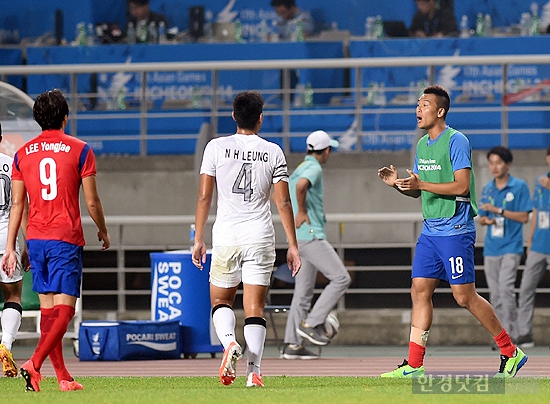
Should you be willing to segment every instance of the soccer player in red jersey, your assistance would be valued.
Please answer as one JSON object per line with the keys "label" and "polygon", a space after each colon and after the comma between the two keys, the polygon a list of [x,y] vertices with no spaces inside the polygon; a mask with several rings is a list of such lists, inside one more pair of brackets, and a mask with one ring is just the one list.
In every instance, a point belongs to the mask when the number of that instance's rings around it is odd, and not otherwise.
{"label": "soccer player in red jersey", "polygon": [[27,390],[40,392],[41,366],[48,355],[57,374],[59,385],[61,391],[82,390],[83,386],[72,378],[64,363],[62,347],[62,339],[75,312],[76,301],[79,296],[82,276],[82,252],[85,243],[80,214],[79,192],[81,184],[84,193],[87,209],[98,229],[97,238],[103,242],[102,249],[110,247],[110,237],[106,226],[102,205],[97,191],[95,158],[92,149],[85,142],[63,133],[68,121],[68,103],[58,89],[39,94],[33,107],[33,116],[43,131],[40,135],[26,143],[14,156],[12,172],[12,201],[6,249],[1,264],[4,271],[9,275],[14,271],[16,263],[15,242],[20,225],[25,201],[28,194],[29,214],[26,237],[33,279],[33,290],[39,294],[41,313],[41,335],[34,354],[21,368],[21,374],[25,380]]}

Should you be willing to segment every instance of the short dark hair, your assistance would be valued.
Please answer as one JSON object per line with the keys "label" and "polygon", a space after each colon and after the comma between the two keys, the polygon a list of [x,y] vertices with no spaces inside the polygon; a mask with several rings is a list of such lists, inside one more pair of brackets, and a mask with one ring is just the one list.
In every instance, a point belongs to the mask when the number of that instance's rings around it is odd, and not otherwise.
{"label": "short dark hair", "polygon": [[54,129],[61,129],[65,117],[68,116],[69,110],[67,101],[59,89],[56,89],[42,93],[38,96],[33,107],[33,117],[43,130]]}
{"label": "short dark hair", "polygon": [[319,150],[310,150],[308,149],[306,154],[311,155],[320,155],[328,148],[332,150],[331,146],[327,146],[329,147]]}
{"label": "short dark hair", "polygon": [[443,108],[445,112],[444,113],[443,118],[445,119],[448,112],[450,108],[450,98],[449,94],[447,90],[441,86],[437,85],[426,87],[423,92],[425,94],[433,94],[436,96],[437,104],[438,108]]}
{"label": "short dark hair", "polygon": [[489,159],[491,155],[498,155],[506,164],[512,163],[513,159],[513,157],[512,153],[510,149],[502,146],[494,146],[487,154],[487,159]]}
{"label": "short dark hair", "polygon": [[151,2],[148,0],[127,0],[127,3],[132,3],[139,6],[144,6],[149,4]]}
{"label": "short dark hair", "polygon": [[292,8],[292,7],[296,6],[296,4],[295,0],[271,0],[271,6],[273,7],[284,6],[288,9]]}
{"label": "short dark hair", "polygon": [[233,101],[233,110],[236,123],[239,128],[252,130],[255,129],[261,114],[262,114],[264,102],[262,95],[258,92],[254,91],[246,91],[238,94]]}

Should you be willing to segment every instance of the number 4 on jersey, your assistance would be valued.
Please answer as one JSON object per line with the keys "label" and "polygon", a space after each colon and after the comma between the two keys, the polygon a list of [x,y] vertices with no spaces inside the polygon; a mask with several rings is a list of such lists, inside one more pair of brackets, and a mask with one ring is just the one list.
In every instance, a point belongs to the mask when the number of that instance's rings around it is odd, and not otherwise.
{"label": "number 4 on jersey", "polygon": [[244,163],[243,164],[232,187],[232,192],[236,194],[243,194],[246,202],[250,201],[253,193],[252,186],[252,163]]}

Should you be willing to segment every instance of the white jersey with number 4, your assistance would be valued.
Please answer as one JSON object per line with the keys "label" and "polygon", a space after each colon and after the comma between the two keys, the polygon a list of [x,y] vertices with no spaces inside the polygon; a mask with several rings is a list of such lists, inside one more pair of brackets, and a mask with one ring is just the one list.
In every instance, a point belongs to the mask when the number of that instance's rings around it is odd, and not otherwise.
{"label": "white jersey with number 4", "polygon": [[215,177],[218,197],[216,220],[213,227],[212,246],[234,246],[268,242],[275,243],[275,233],[272,221],[270,205],[271,185],[282,180],[288,182],[288,174],[286,160],[282,150],[279,146],[256,135],[235,134],[230,136],[217,138],[210,141],[205,148],[200,173]]}

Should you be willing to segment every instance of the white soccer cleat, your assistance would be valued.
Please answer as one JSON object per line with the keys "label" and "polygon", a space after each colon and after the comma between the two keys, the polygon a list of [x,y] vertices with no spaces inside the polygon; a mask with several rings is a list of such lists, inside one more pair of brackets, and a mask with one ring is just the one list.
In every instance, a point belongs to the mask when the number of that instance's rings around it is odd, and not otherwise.
{"label": "white soccer cleat", "polygon": [[231,342],[229,346],[224,352],[220,368],[219,375],[221,383],[227,386],[232,384],[234,382],[236,375],[236,363],[238,359],[242,356],[242,349],[239,344],[235,342]]}
{"label": "white soccer cleat", "polygon": [[246,387],[264,387],[262,376],[252,372],[253,373],[248,374]]}

